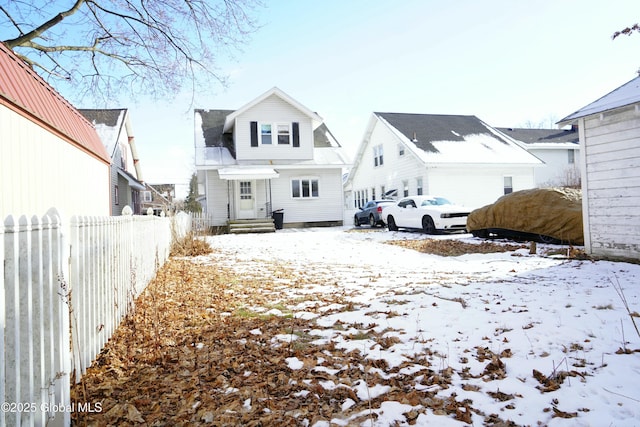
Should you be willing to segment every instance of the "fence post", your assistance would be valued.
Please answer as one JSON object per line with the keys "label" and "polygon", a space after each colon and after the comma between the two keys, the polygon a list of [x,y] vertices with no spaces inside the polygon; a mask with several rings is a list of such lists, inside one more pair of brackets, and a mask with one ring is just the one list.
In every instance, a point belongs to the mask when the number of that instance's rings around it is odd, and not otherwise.
{"label": "fence post", "polygon": [[[7,402],[6,391],[5,392],[7,379],[5,370],[6,356],[5,336],[6,320],[6,302],[5,298],[7,279],[5,275],[5,265],[6,261],[5,244],[5,240],[6,236],[5,231],[5,221],[3,220],[0,229],[0,254],[2,254],[4,261],[0,265],[0,276],[2,279],[2,289],[0,289],[0,342],[2,346],[2,350],[0,353],[0,400],[3,402]],[[0,427],[6,427],[6,422],[4,411],[0,411]]]}
{"label": "fence post", "polygon": [[81,266],[83,261],[81,246],[81,230],[83,221],[81,216],[72,216],[70,223],[70,246],[68,287],[67,291],[70,316],[71,334],[72,340],[71,344],[73,360],[72,364],[75,375],[75,381],[79,382],[82,372],[82,357],[80,353],[80,349],[82,345],[82,333],[78,324],[78,318],[81,314],[82,307],[79,303],[82,297],[82,292],[79,285],[75,285],[82,282],[82,270]]}
{"label": "fence post", "polygon": [[30,238],[31,248],[31,279],[30,283],[32,298],[31,313],[32,321],[32,328],[33,332],[31,341],[33,346],[33,364],[32,377],[34,382],[33,387],[33,398],[32,402],[39,402],[38,412],[35,413],[36,418],[35,422],[39,425],[45,425],[46,421],[46,412],[42,411],[42,403],[48,403],[47,395],[48,387],[45,372],[45,328],[50,326],[51,319],[45,319],[44,293],[43,236],[43,223],[39,217],[34,215],[31,219],[31,234]]}
{"label": "fence post", "polygon": [[[19,402],[21,390],[19,364],[21,356],[20,349],[20,331],[19,327],[20,311],[19,275],[18,262],[19,257],[18,236],[18,227],[13,216],[9,215],[5,221],[5,250],[4,255],[5,263],[4,285],[5,303],[4,307],[5,313],[5,326],[6,330],[4,344],[5,370],[4,383],[5,393],[4,402]],[[10,425],[19,425],[18,413],[3,413],[3,421]]]}

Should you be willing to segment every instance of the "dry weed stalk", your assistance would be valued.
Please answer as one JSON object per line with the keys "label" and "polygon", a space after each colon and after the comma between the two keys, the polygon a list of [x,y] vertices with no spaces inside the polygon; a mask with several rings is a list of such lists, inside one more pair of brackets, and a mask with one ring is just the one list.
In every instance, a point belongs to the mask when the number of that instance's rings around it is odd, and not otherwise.
{"label": "dry weed stalk", "polygon": [[193,232],[188,232],[182,239],[174,238],[170,252],[170,256],[196,256],[205,255],[212,252],[212,249],[208,243],[203,239],[196,236]]}
{"label": "dry weed stalk", "polygon": [[622,287],[617,277],[614,272],[613,276],[615,281],[610,279],[612,285],[614,289],[620,298],[624,306],[639,337],[640,337],[640,331],[635,321],[635,317],[633,313],[630,308]]}

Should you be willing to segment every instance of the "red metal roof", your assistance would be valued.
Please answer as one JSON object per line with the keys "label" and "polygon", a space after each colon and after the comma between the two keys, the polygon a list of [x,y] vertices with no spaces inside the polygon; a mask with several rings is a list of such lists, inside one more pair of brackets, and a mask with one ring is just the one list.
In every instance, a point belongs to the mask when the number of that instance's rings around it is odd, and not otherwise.
{"label": "red metal roof", "polygon": [[34,122],[49,130],[59,134],[81,149],[110,164],[110,159],[93,125],[89,122],[66,100],[0,41],[0,102],[19,112]]}

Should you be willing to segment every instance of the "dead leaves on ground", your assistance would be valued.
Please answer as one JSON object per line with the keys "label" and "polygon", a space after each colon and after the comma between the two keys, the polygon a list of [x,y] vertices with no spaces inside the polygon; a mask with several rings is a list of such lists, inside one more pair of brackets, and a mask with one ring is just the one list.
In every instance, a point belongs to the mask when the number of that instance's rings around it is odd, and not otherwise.
{"label": "dead leaves on ground", "polygon": [[411,249],[424,253],[434,254],[442,256],[458,256],[471,253],[486,253],[507,252],[514,251],[518,249],[527,248],[527,245],[499,244],[485,241],[478,243],[469,243],[458,240],[454,240],[446,239],[442,240],[430,239],[418,239],[416,240],[400,240],[388,241],[386,243]]}
{"label": "dead leaves on ground", "polygon": [[[240,275],[218,266],[189,259],[172,258],[160,271],[136,302],[134,311],[124,321],[78,385],[72,388],[72,400],[76,402],[101,402],[103,411],[99,413],[73,413],[72,418],[75,425],[256,425],[299,425],[339,419],[350,425],[374,421],[383,401],[396,401],[413,407],[404,414],[407,424],[414,424],[421,414],[432,413],[450,417],[471,425],[474,414],[484,418],[486,424],[515,425],[495,414],[485,414],[475,406],[472,399],[459,399],[455,393],[439,394],[450,388],[454,379],[463,381],[462,390],[483,394],[482,384],[506,378],[511,351],[507,348],[498,354],[485,347],[475,347],[475,359],[483,367],[473,372],[469,365],[458,371],[446,364],[446,357],[426,347],[423,352],[412,356],[404,355],[405,361],[396,367],[390,368],[384,359],[377,359],[366,353],[376,348],[387,350],[402,343],[395,331],[385,330],[376,333],[376,325],[344,324],[321,327],[312,320],[296,319],[290,308],[300,304],[301,300],[289,300],[285,288],[306,286],[305,278],[279,265],[277,274],[268,278],[259,274]],[[326,314],[325,306],[333,306],[335,311],[350,310],[355,307],[345,293],[306,294],[305,310]],[[328,336],[329,332],[346,340],[366,340],[374,345],[361,350],[344,351]],[[558,377],[550,379],[534,371],[533,377],[540,382],[542,393],[562,382]],[[514,401],[523,396],[484,391],[496,400],[507,402],[506,409],[511,409]]]}

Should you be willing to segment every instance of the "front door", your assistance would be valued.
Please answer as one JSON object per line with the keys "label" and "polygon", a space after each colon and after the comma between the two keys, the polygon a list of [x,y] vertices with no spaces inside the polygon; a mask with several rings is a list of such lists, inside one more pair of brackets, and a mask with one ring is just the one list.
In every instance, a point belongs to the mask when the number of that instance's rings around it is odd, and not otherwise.
{"label": "front door", "polygon": [[237,219],[248,219],[256,217],[255,190],[255,181],[238,181],[237,191],[238,211]]}

